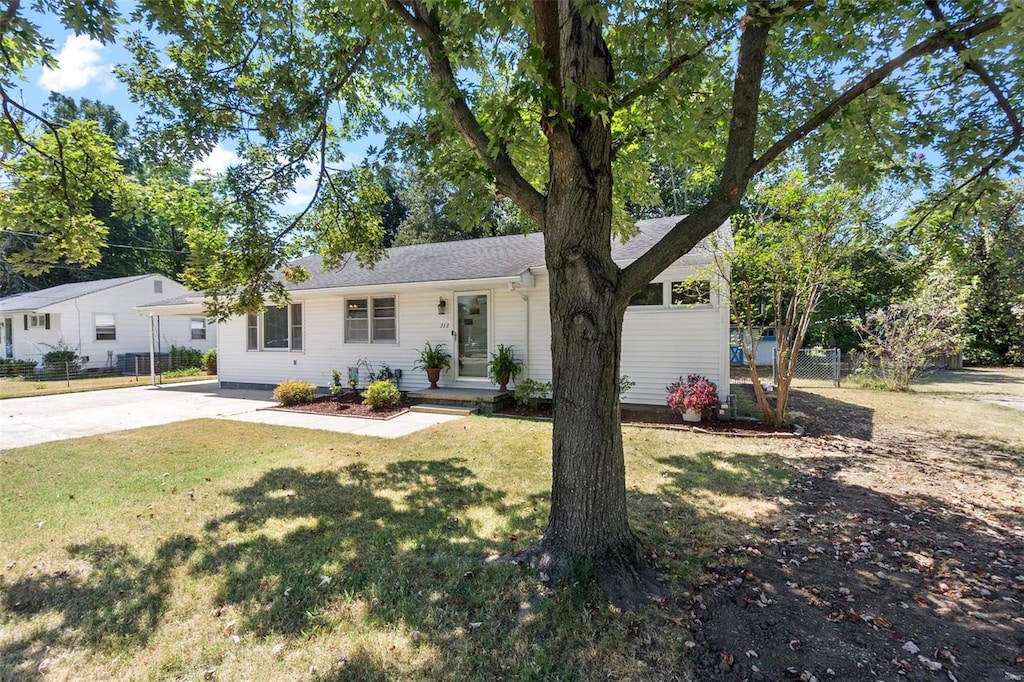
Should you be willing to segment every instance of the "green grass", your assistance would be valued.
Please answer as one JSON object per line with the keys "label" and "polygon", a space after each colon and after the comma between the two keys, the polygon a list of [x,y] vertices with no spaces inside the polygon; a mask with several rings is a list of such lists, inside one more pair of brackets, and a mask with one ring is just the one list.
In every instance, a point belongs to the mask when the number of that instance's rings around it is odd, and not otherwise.
{"label": "green grass", "polygon": [[[222,421],[205,420],[0,452],[0,667],[6,679],[32,679],[44,657],[55,673],[89,679],[194,679],[213,669],[218,679],[591,679],[603,677],[663,679],[669,670],[685,675],[684,640],[689,636],[670,608],[647,608],[623,615],[605,604],[587,580],[547,597],[534,571],[505,561],[487,561],[525,548],[544,531],[550,478],[550,424],[476,416],[393,441]],[[688,590],[718,546],[774,514],[790,473],[765,441],[735,441],[679,432],[626,428],[632,524],[652,549],[674,595]]]}
{"label": "green grass", "polygon": [[[82,379],[37,381],[18,378],[0,378],[0,399],[81,392],[148,385],[150,380],[148,374],[137,378],[133,376],[114,376]],[[177,370],[157,375],[157,383],[166,384],[209,379],[216,379],[216,375],[207,375],[201,370]]]}

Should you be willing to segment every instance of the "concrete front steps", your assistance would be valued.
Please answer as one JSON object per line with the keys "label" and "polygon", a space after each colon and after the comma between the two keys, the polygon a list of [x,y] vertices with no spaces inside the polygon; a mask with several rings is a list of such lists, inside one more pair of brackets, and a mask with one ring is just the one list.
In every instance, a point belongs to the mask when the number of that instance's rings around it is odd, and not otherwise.
{"label": "concrete front steps", "polygon": [[466,414],[479,413],[490,414],[512,400],[512,392],[502,392],[497,390],[480,388],[443,387],[436,389],[426,389],[408,392],[407,396],[412,404],[410,411],[439,413],[444,414]]}

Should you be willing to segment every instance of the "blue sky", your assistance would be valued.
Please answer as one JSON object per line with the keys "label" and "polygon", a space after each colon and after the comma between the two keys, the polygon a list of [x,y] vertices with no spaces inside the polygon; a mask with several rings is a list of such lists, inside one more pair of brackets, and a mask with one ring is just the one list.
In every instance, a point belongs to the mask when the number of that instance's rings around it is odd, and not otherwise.
{"label": "blue sky", "polygon": [[[34,111],[40,111],[52,91],[77,99],[87,98],[101,101],[115,107],[121,115],[133,128],[137,118],[142,114],[140,107],[133,102],[126,86],[114,76],[114,67],[131,63],[131,55],[116,42],[105,45],[84,35],[77,35],[65,28],[56,16],[26,12],[27,16],[40,27],[41,32],[53,41],[53,55],[58,63],[52,68],[36,66],[25,72],[20,94],[25,104]],[[239,160],[230,142],[220,144],[206,157],[193,163],[193,173],[220,173]],[[294,194],[280,207],[287,212],[300,210],[308,203],[316,183],[315,178],[311,176],[298,181]],[[366,148],[371,144],[380,145],[381,141],[369,139],[349,145],[343,165],[358,164],[365,156]],[[120,35],[125,35],[132,27],[122,27]]]}

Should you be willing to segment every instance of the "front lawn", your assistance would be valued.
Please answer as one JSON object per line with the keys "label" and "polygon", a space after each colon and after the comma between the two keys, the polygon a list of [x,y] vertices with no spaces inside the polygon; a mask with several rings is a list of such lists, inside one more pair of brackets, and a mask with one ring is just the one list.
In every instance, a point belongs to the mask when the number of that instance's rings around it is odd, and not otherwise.
{"label": "front lawn", "polygon": [[[474,416],[396,441],[346,437],[324,432],[205,420],[1,452],[0,539],[0,664],[4,679],[36,679],[41,665],[49,676],[88,679],[422,679],[571,679],[664,677],[663,671],[685,672],[689,632],[676,603],[623,615],[606,606],[586,580],[550,599],[534,571],[495,558],[527,547],[544,529],[549,481],[549,424]],[[718,544],[749,530],[755,520],[778,509],[777,497],[790,474],[765,442],[719,440],[695,434],[626,428],[633,520],[677,594],[685,594]]]}
{"label": "front lawn", "polygon": [[[36,380],[30,377],[0,378],[0,399],[71,393],[148,385],[150,381],[149,375],[137,376],[110,376],[91,378],[74,378],[67,380],[50,379],[44,380]],[[176,376],[157,375],[157,384],[166,384],[217,379],[216,375],[203,374]]]}

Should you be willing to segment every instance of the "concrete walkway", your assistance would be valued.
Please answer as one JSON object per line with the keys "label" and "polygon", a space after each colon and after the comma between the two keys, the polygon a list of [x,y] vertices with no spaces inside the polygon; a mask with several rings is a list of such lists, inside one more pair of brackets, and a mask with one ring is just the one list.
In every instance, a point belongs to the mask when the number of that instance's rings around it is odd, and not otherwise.
{"label": "concrete walkway", "polygon": [[449,415],[407,413],[389,420],[378,420],[264,410],[276,404],[267,391],[221,389],[215,380],[153,387],[150,386],[0,400],[0,449],[4,449],[165,424],[200,418],[217,418],[267,424],[324,430],[385,438],[397,438],[437,424],[460,418]]}

